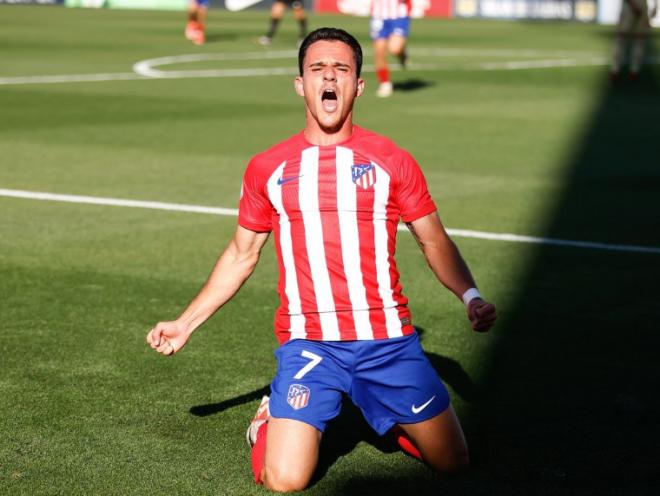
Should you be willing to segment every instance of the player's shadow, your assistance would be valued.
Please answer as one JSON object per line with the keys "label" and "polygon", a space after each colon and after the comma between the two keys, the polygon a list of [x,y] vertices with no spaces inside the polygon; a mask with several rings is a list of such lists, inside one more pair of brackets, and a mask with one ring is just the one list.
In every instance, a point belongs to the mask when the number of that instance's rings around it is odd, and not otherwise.
{"label": "player's shadow", "polygon": [[[460,363],[450,358],[432,352],[424,351],[427,357],[442,380],[447,385],[463,400],[468,403],[474,401],[478,395],[478,391],[477,386],[460,364]],[[416,326],[416,329],[422,343],[426,332],[424,328]]]}
{"label": "player's shadow", "polygon": [[413,78],[405,80],[392,83],[395,91],[400,92],[409,92],[421,90],[435,85],[435,83],[431,81],[424,80]]}
{"label": "player's shadow", "polygon": [[208,43],[216,43],[226,41],[234,41],[240,37],[235,33],[215,32],[207,32],[205,41],[208,45]]}
{"label": "player's shadow", "polygon": [[[202,405],[194,406],[190,408],[189,413],[199,417],[203,417],[220,413],[230,408],[255,401],[255,400],[259,400],[265,395],[270,394],[270,386],[267,385],[261,388],[229,399],[222,402]],[[249,422],[250,418],[245,421]]]}

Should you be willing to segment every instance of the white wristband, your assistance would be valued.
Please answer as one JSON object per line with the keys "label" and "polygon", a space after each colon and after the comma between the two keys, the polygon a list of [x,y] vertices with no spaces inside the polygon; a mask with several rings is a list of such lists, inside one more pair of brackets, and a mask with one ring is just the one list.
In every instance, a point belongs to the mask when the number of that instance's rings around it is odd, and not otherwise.
{"label": "white wristband", "polygon": [[474,288],[470,288],[462,295],[462,299],[466,307],[473,299],[477,298],[481,298],[481,295],[477,288],[472,287]]}

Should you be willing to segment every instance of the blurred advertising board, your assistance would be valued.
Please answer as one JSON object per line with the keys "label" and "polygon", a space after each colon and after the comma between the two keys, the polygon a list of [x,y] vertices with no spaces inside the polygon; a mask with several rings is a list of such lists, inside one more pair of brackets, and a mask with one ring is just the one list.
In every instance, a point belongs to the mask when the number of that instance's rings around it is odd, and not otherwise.
{"label": "blurred advertising board", "polygon": [[142,9],[146,10],[150,9],[159,10],[186,10],[188,2],[187,0],[65,0],[65,5],[68,7],[106,8],[129,9]]}
{"label": "blurred advertising board", "polygon": [[536,19],[575,20],[585,22],[592,22],[597,20],[598,4],[597,0],[454,0],[454,15],[457,17],[470,18],[474,17],[502,19]]}
{"label": "blurred advertising board", "polygon": [[27,4],[34,5],[60,5],[64,3],[64,0],[0,0],[0,5],[4,4],[11,5]]}
{"label": "blurred advertising board", "polygon": [[[317,12],[336,13],[340,13],[358,16],[369,16],[371,0],[315,0],[313,9]],[[452,0],[412,0],[412,17],[418,18],[423,17],[451,17],[452,13]]]}

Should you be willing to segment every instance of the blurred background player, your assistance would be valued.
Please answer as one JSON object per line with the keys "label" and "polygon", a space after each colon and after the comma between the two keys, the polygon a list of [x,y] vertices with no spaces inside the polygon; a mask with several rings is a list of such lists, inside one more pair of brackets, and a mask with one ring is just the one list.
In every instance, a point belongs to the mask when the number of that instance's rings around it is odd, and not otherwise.
{"label": "blurred background player", "polygon": [[623,0],[617,30],[610,78],[614,81],[618,80],[628,51],[630,49],[628,69],[628,76],[631,81],[636,81],[644,61],[646,42],[650,32],[650,17],[654,17],[657,11],[657,0],[652,0],[653,5],[650,15],[647,0]]}
{"label": "blurred background player", "polygon": [[388,53],[399,58],[400,65],[405,68],[407,58],[406,45],[410,29],[410,20],[411,0],[372,0],[371,10],[370,35],[373,42],[375,68],[379,84],[376,94],[380,97],[387,97],[391,95],[393,90],[388,63]]}
{"label": "blurred background player", "polygon": [[188,7],[188,19],[185,31],[185,35],[187,39],[192,41],[195,45],[201,45],[205,43],[205,29],[206,13],[208,8],[209,0],[189,0]]}
{"label": "blurred background player", "polygon": [[299,37],[298,46],[307,34],[307,20],[302,0],[275,0],[272,6],[269,29],[265,35],[258,38],[258,43],[263,46],[268,46],[272,44],[272,40],[276,33],[280,22],[284,15],[287,6],[291,7],[294,17],[299,25]]}

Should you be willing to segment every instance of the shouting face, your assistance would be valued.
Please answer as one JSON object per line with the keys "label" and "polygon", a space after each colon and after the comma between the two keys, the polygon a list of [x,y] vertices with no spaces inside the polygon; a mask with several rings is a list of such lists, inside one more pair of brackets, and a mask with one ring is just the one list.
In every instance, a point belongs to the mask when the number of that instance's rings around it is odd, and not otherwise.
{"label": "shouting face", "polygon": [[305,99],[307,111],[307,122],[306,133],[313,138],[318,133],[328,135],[340,134],[344,129],[350,131],[352,127],[351,115],[355,98],[362,94],[364,87],[364,81],[358,78],[356,64],[352,48],[340,41],[327,41],[323,40],[316,42],[309,46],[303,62],[303,75],[295,79],[295,88],[297,93]]}

